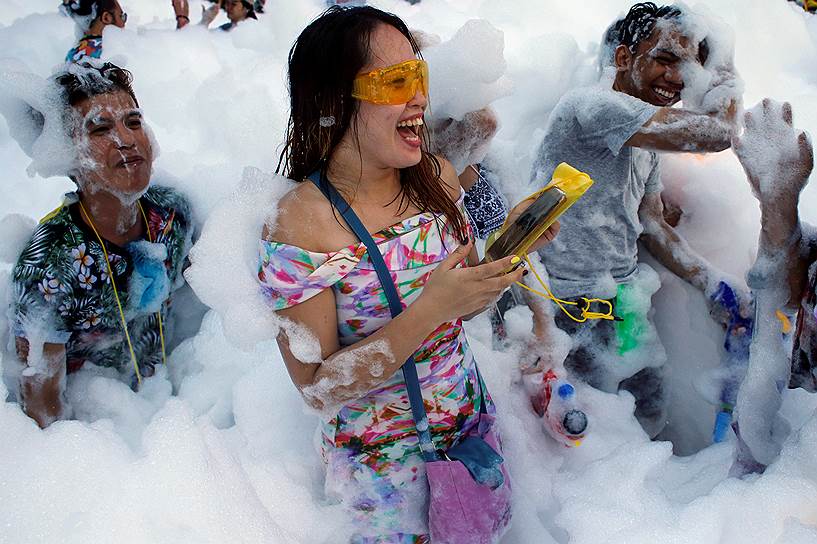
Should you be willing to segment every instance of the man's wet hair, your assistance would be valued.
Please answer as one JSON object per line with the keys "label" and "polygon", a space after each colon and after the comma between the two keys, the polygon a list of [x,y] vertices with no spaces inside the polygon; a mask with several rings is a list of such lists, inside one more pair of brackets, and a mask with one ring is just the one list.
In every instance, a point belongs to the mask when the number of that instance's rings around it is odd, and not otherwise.
{"label": "man's wet hair", "polygon": [[609,28],[605,39],[618,44],[627,46],[632,53],[636,53],[639,44],[644,40],[650,37],[659,19],[678,19],[683,13],[682,9],[673,5],[659,7],[654,2],[642,2],[632,6],[626,16],[615,23]]}
{"label": "man's wet hair", "polygon": [[55,82],[61,89],[66,106],[72,107],[92,97],[119,91],[124,91],[132,98],[137,108],[139,104],[132,87],[133,78],[130,72],[111,63],[95,64],[88,62],[68,65],[65,71],[56,75]]}
{"label": "man's wet hair", "polygon": [[[671,20],[680,18],[683,14],[683,10],[679,7],[674,5],[664,6],[658,6],[652,2],[644,2],[633,5],[625,17],[614,22],[605,33],[602,44],[605,49],[609,49],[611,56],[613,50],[619,45],[625,45],[635,55],[639,45],[642,41],[650,37],[659,19]],[[708,41],[705,39],[699,43],[698,58],[701,65],[705,65],[710,53]],[[612,63],[612,58],[607,60]]]}

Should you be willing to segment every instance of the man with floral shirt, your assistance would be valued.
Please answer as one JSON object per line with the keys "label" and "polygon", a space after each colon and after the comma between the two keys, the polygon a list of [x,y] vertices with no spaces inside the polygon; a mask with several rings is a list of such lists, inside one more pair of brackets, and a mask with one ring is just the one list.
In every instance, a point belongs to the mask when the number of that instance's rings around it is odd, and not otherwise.
{"label": "man with floral shirt", "polygon": [[69,175],[79,190],[67,195],[62,206],[43,219],[20,256],[13,273],[16,296],[11,318],[18,354],[25,366],[20,379],[20,396],[24,410],[42,427],[69,415],[63,400],[66,375],[87,364],[118,369],[123,380],[136,388],[165,358],[165,339],[169,333],[168,311],[172,292],[183,283],[182,267],[191,243],[192,225],[188,202],[171,188],[149,186],[154,152],[126,71],[108,63],[99,69],[85,63],[55,77],[65,101],[68,137],[72,138],[76,152]]}

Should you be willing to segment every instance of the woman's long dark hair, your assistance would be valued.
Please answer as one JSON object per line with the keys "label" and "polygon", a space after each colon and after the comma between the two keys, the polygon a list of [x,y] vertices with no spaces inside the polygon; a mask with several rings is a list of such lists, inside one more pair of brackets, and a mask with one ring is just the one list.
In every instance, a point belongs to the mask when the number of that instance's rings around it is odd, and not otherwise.
{"label": "woman's long dark hair", "polygon": [[[385,24],[396,28],[408,39],[415,53],[419,56],[419,48],[404,22],[397,16],[368,6],[347,8],[333,6],[306,27],[290,50],[288,62],[291,107],[286,140],[276,171],[299,183],[317,169],[326,175],[330,158],[346,133],[352,127],[358,108],[358,100],[352,97],[353,81],[370,59],[370,37],[378,25]],[[400,170],[400,214],[412,203],[420,210],[444,214],[449,221],[454,233],[464,241],[468,237],[465,219],[450,196],[441,177],[441,165],[434,155],[428,152],[427,143],[429,135],[424,125],[422,131],[422,159],[417,165]],[[325,121],[334,117],[334,124]]]}

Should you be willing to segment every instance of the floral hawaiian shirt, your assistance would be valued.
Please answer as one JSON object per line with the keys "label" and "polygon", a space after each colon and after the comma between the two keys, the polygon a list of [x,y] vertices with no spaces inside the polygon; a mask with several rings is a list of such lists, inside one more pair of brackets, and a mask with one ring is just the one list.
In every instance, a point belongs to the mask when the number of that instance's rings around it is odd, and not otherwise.
{"label": "floral hawaiian shirt", "polygon": [[[15,294],[11,319],[14,334],[33,342],[65,344],[68,372],[76,371],[87,361],[99,366],[116,368],[132,381],[135,375],[122,321],[124,314],[141,376],[151,376],[155,365],[162,362],[162,333],[167,336],[169,323],[164,323],[170,304],[170,293],[183,283],[181,272],[191,244],[192,222],[188,203],[180,194],[169,188],[153,186],[140,200],[150,230],[150,238],[130,243],[125,249],[105,240],[109,265],[105,265],[105,253],[93,231],[81,218],[76,193],[69,193],[61,207],[42,221],[23,250],[13,271]],[[161,333],[158,312],[162,315],[164,329]]]}

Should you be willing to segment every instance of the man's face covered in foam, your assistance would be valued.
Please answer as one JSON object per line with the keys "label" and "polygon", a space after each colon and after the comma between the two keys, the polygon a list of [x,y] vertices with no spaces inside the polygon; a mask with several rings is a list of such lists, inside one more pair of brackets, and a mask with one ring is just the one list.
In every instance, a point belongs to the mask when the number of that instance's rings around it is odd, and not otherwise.
{"label": "man's face covered in foam", "polygon": [[80,189],[91,193],[104,191],[116,196],[126,203],[133,202],[147,190],[152,172],[153,151],[148,133],[143,123],[142,114],[128,93],[121,90],[94,96],[76,105],[76,123],[74,129],[74,141],[79,152],[77,178]]}
{"label": "man's face covered in foam", "polygon": [[704,64],[707,54],[706,47],[685,35],[677,22],[664,20],[659,20],[650,36],[640,42],[634,55],[626,46],[620,46],[616,53],[616,66],[622,77],[622,91],[651,104],[663,107],[672,106],[680,100],[684,84],[683,72],[686,64],[692,62]]}

